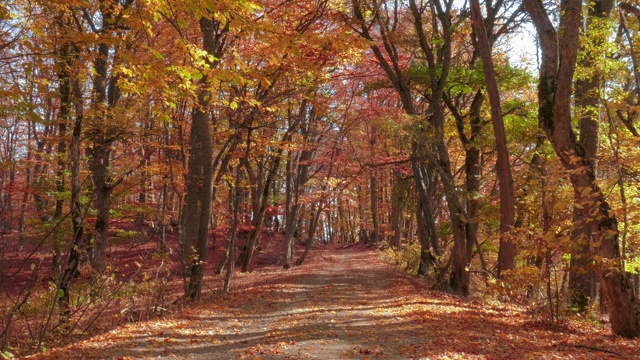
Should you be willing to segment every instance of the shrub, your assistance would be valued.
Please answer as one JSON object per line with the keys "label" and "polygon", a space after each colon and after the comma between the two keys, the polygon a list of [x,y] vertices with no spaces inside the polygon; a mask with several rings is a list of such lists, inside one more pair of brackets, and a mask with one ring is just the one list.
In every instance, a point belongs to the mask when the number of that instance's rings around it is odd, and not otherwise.
{"label": "shrub", "polygon": [[408,244],[403,244],[399,250],[392,248],[388,248],[384,250],[384,257],[389,261],[395,264],[399,270],[406,272],[413,275],[417,275],[420,263],[420,245],[416,242],[412,242]]}

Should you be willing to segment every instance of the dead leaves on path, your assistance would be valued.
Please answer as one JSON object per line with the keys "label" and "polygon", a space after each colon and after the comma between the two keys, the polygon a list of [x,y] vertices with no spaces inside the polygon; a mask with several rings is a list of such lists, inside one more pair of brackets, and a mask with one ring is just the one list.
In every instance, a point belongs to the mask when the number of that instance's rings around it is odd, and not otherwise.
{"label": "dead leaves on path", "polygon": [[379,260],[374,252],[357,252],[349,249],[348,256],[343,253],[325,254],[336,261],[328,268],[321,257],[307,266],[286,272],[260,273],[239,277],[241,289],[230,295],[213,296],[205,303],[182,312],[178,318],[130,325],[61,351],[60,359],[69,354],[100,358],[118,356],[184,358],[200,354],[202,358],[270,359],[565,359],[633,359],[640,353],[640,341],[611,337],[602,325],[581,323],[554,330],[533,322],[521,309],[503,304],[490,305],[480,299],[462,299],[431,291],[400,275]]}

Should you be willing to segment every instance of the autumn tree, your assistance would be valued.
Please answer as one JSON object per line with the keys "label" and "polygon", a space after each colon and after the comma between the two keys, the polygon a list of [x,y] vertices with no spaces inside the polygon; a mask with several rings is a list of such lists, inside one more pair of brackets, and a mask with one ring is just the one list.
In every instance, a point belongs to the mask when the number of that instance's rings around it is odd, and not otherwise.
{"label": "autumn tree", "polygon": [[198,21],[202,35],[202,46],[205,53],[200,55],[201,77],[198,83],[197,101],[192,111],[191,133],[189,138],[190,148],[186,186],[185,207],[182,214],[180,240],[182,261],[185,268],[185,274],[189,279],[185,293],[185,297],[191,300],[199,299],[202,287],[207,250],[212,191],[212,145],[210,131],[210,117],[208,109],[212,98],[212,93],[209,87],[210,76],[209,72],[217,66],[226,49],[227,39],[231,19],[219,16],[220,9],[196,8],[195,16],[199,16]]}
{"label": "autumn tree", "polygon": [[595,255],[594,266],[607,301],[613,334],[629,337],[640,336],[640,310],[634,293],[622,268],[618,241],[619,233],[617,220],[596,180],[594,169],[589,164],[588,154],[579,144],[572,126],[571,116],[574,79],[579,49],[580,29],[583,22],[582,1],[572,0],[564,2],[559,9],[562,13],[559,30],[555,28],[543,3],[537,0],[526,0],[524,4],[536,27],[541,50],[541,62],[538,94],[540,123],[569,176],[574,192],[575,202],[574,206],[582,210],[579,222],[591,236]]}
{"label": "autumn tree", "polygon": [[[514,269],[515,253],[514,245],[508,235],[515,225],[515,198],[508,150],[499,91],[492,59],[490,45],[484,20],[481,14],[479,0],[471,0],[471,16],[474,28],[479,56],[482,60],[486,87],[491,109],[491,117],[494,130],[497,155],[497,173],[500,189],[500,230],[501,234],[498,261],[497,274],[499,278],[502,271]],[[488,7],[491,14],[495,13],[495,9]]]}
{"label": "autumn tree", "polygon": [[[61,237],[62,233],[54,240],[53,273],[60,293],[59,300],[63,318],[69,317],[70,288],[80,265],[80,249],[83,236],[83,221],[82,206],[80,202],[81,191],[80,174],[80,147],[81,135],[84,117],[84,108],[82,74],[79,60],[82,50],[79,33],[75,27],[74,18],[77,14],[68,5],[46,7],[47,12],[54,15],[54,22],[53,33],[56,40],[54,49],[55,55],[55,65],[58,83],[59,108],[58,115],[58,131],[56,183],[56,188],[58,195],[55,206],[54,222],[62,222],[66,216],[63,209],[65,197],[63,195],[66,191],[65,181],[67,170],[70,174],[70,208],[69,215],[72,225],[72,235],[70,241],[64,242]],[[62,244],[69,244],[65,252]],[[63,252],[67,255],[62,258]]]}
{"label": "autumn tree", "polygon": [[[87,31],[95,34],[99,39],[95,46],[93,65],[95,73],[92,86],[92,96],[91,119],[86,130],[87,136],[91,139],[89,167],[96,200],[96,221],[91,245],[89,251],[92,267],[99,272],[103,271],[106,265],[106,255],[108,240],[109,213],[111,209],[111,196],[114,189],[124,179],[124,175],[118,178],[114,177],[111,162],[113,147],[113,143],[122,137],[124,133],[124,127],[117,117],[123,115],[118,113],[115,108],[121,96],[121,90],[118,84],[117,56],[122,52],[126,52],[131,45],[119,41],[124,35],[123,29],[127,27],[123,20],[129,13],[134,0],[122,1],[100,1],[96,15],[99,19],[100,25],[95,24],[92,16],[84,16],[87,23]],[[87,14],[91,11],[86,8],[82,10]]]}

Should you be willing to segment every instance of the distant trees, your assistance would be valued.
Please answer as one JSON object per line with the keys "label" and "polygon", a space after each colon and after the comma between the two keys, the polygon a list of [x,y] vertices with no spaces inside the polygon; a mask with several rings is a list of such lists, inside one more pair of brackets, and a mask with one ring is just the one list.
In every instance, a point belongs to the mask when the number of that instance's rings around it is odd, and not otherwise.
{"label": "distant trees", "polygon": [[[449,284],[453,291],[464,295],[468,293],[468,265],[472,247],[477,243],[477,230],[474,224],[478,206],[477,201],[470,199],[465,206],[458,191],[446,139],[445,123],[448,109],[454,116],[467,152],[467,191],[473,193],[479,190],[479,155],[464,131],[464,119],[458,107],[461,99],[457,96],[453,98],[447,92],[450,74],[458,64],[454,62],[453,52],[467,45],[458,39],[453,27],[462,26],[465,16],[455,16],[452,2],[422,2],[410,1],[406,6],[374,2],[352,1],[353,28],[364,38],[372,42],[371,51],[390,83],[396,90],[406,113],[416,119],[415,126],[420,130],[413,134],[412,157],[413,172],[420,201],[419,226],[424,228],[420,233],[433,240],[421,240],[424,255],[421,262],[428,266],[438,265],[433,255],[438,255],[438,235],[435,231],[433,212],[427,184],[435,179],[433,173],[440,179],[449,210],[454,245],[451,254],[451,274]],[[495,83],[487,82],[494,112],[494,126],[498,135],[500,180],[504,218],[502,232],[506,234],[501,242],[501,266],[505,271],[513,267],[515,252],[507,234],[514,226],[513,193],[505,138],[498,125],[502,124],[498,95]],[[494,34],[495,20],[500,10],[498,3],[495,8],[487,6],[490,16],[488,20],[489,28],[485,29],[484,22],[480,16],[481,27],[477,27],[475,32],[481,31],[475,43],[484,46],[484,52],[477,50],[466,60],[473,64],[479,56],[486,60],[491,52],[484,32],[488,31],[492,43],[518,16],[517,12]],[[482,90],[478,90],[472,106],[471,124],[472,137],[478,136],[480,127],[479,114],[483,100]],[[414,45],[400,41],[401,34],[415,37]],[[416,59],[409,60],[409,54],[417,54]],[[431,253],[432,246],[436,254]]]}

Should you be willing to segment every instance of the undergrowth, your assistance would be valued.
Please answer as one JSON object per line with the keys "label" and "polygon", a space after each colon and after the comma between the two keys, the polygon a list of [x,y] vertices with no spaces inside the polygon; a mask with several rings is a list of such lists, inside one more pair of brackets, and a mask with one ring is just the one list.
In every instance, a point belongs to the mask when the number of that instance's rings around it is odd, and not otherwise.
{"label": "undergrowth", "polygon": [[[145,320],[160,316],[166,312],[174,299],[171,290],[173,278],[171,262],[166,254],[155,252],[132,263],[110,267],[102,274],[94,273],[87,264],[83,265],[70,290],[70,313],[67,317],[63,315],[58,305],[58,299],[61,295],[55,282],[51,281],[44,284],[34,280],[18,294],[9,293],[6,289],[0,296],[0,303],[2,307],[0,314],[0,358],[6,359],[23,356],[49,348],[64,345],[88,336],[108,330],[120,324]],[[47,271],[36,267],[33,278],[37,280],[45,278]],[[125,269],[130,269],[121,274],[111,269]]]}
{"label": "undergrowth", "polygon": [[383,249],[383,258],[387,261],[394,264],[399,270],[417,276],[420,264],[420,245],[416,242],[410,242],[412,243],[402,245],[400,249],[392,248],[387,248]]}

